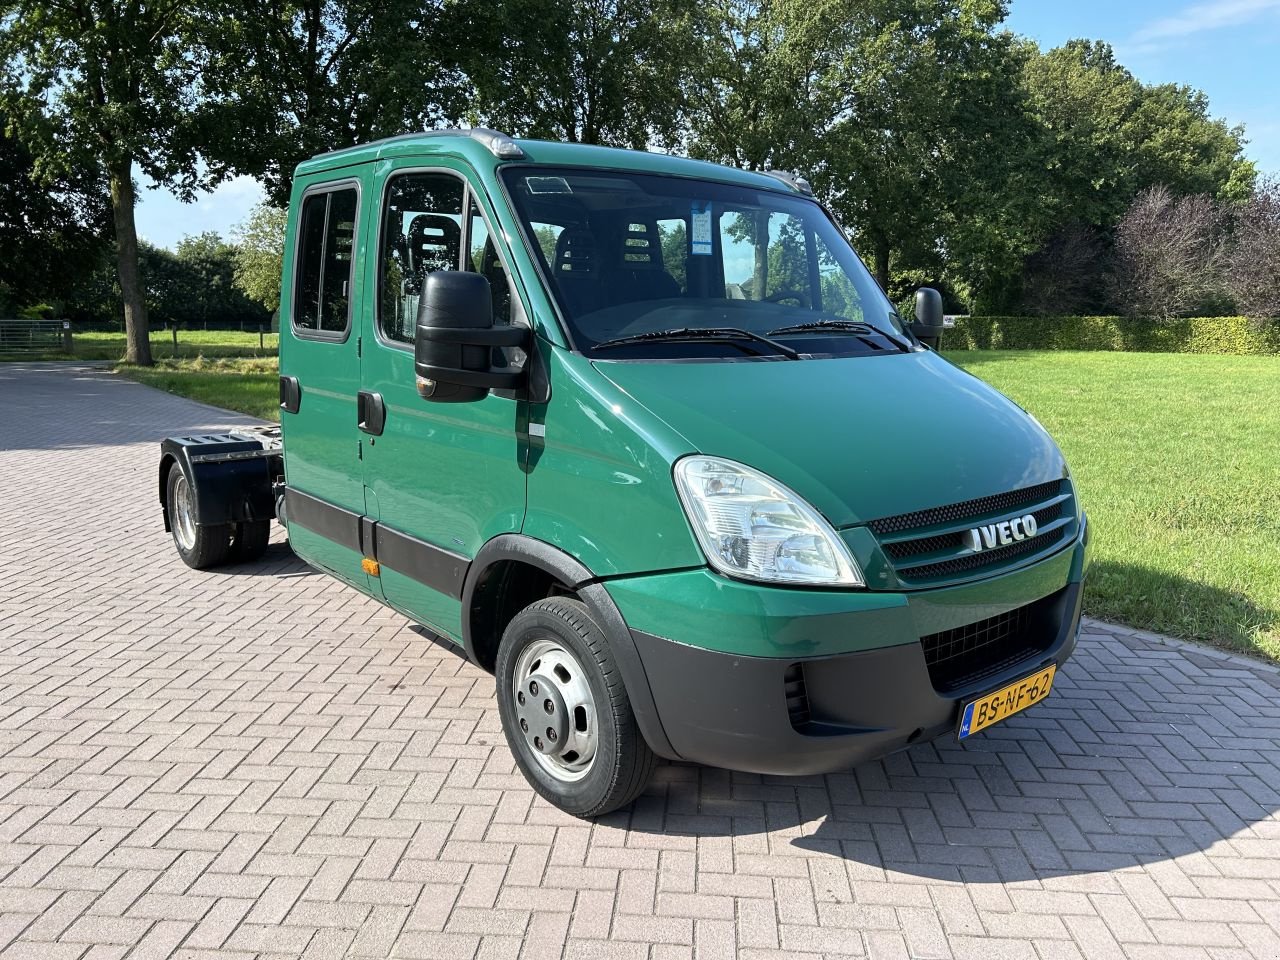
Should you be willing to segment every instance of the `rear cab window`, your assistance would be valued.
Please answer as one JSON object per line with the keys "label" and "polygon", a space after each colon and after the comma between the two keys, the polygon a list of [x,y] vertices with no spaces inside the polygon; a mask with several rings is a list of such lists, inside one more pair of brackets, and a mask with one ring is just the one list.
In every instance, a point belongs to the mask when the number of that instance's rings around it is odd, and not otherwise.
{"label": "rear cab window", "polygon": [[302,200],[299,221],[291,321],[295,334],[303,338],[344,339],[350,329],[353,256],[359,205],[359,191],[353,182],[344,182],[308,192]]}

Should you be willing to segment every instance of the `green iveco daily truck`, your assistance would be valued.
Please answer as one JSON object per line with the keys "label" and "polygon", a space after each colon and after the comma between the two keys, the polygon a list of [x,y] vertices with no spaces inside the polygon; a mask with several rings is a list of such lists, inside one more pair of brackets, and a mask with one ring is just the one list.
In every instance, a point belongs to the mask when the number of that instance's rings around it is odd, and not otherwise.
{"label": "green iveco daily truck", "polygon": [[280,430],[164,440],[158,482],[166,524],[184,561],[198,569],[262,554],[274,518],[299,557],[434,630],[496,678],[497,705],[510,749],[535,790],[577,816],[596,816],[633,800],[662,756],[771,775],[838,770],[944,734],[964,738],[1045,698],[1076,641],[1089,532],[1066,462],[1039,422],[997,392],[938,356],[942,303],[935,290],[918,291],[914,318],[901,318],[803,180],[646,153],[523,140],[478,129],[409,135],[318,156],[298,166],[293,184],[281,293]]}

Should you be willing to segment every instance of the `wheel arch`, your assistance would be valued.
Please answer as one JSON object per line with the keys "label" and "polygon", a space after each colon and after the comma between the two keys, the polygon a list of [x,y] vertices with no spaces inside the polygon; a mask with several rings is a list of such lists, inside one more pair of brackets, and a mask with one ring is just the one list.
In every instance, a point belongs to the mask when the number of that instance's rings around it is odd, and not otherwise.
{"label": "wheel arch", "polygon": [[509,620],[529,603],[561,591],[581,599],[608,638],[641,731],[653,752],[669,759],[676,758],[660,722],[649,681],[628,626],[605,587],[584,564],[556,546],[521,534],[503,534],[487,542],[468,566],[461,595],[463,648],[469,660],[492,673],[502,632]]}

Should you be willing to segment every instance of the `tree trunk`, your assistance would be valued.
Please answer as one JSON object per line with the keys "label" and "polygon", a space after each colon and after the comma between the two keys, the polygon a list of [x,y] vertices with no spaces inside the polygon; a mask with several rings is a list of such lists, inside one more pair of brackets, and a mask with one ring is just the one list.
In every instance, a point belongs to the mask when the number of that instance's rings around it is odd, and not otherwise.
{"label": "tree trunk", "polygon": [[149,340],[149,326],[144,292],[141,284],[135,218],[135,192],[132,180],[132,160],[127,158],[110,164],[109,171],[116,240],[118,275],[122,294],[126,337],[125,362],[146,366],[153,364]]}
{"label": "tree trunk", "polygon": [[890,248],[887,241],[877,240],[874,244],[874,258],[876,279],[881,288],[887,295],[890,276]]}

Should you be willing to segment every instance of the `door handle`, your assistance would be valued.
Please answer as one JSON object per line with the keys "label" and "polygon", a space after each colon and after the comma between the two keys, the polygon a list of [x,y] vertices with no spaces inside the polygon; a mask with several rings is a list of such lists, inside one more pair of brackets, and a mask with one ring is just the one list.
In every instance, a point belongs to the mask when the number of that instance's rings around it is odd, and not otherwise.
{"label": "door handle", "polygon": [[289,376],[279,376],[279,405],[282,410],[291,413],[298,413],[301,400],[301,386],[297,377]]}
{"label": "door handle", "polygon": [[358,427],[362,431],[375,436],[380,436],[384,430],[386,415],[386,409],[384,401],[380,393],[362,390],[357,393],[357,407]]}

